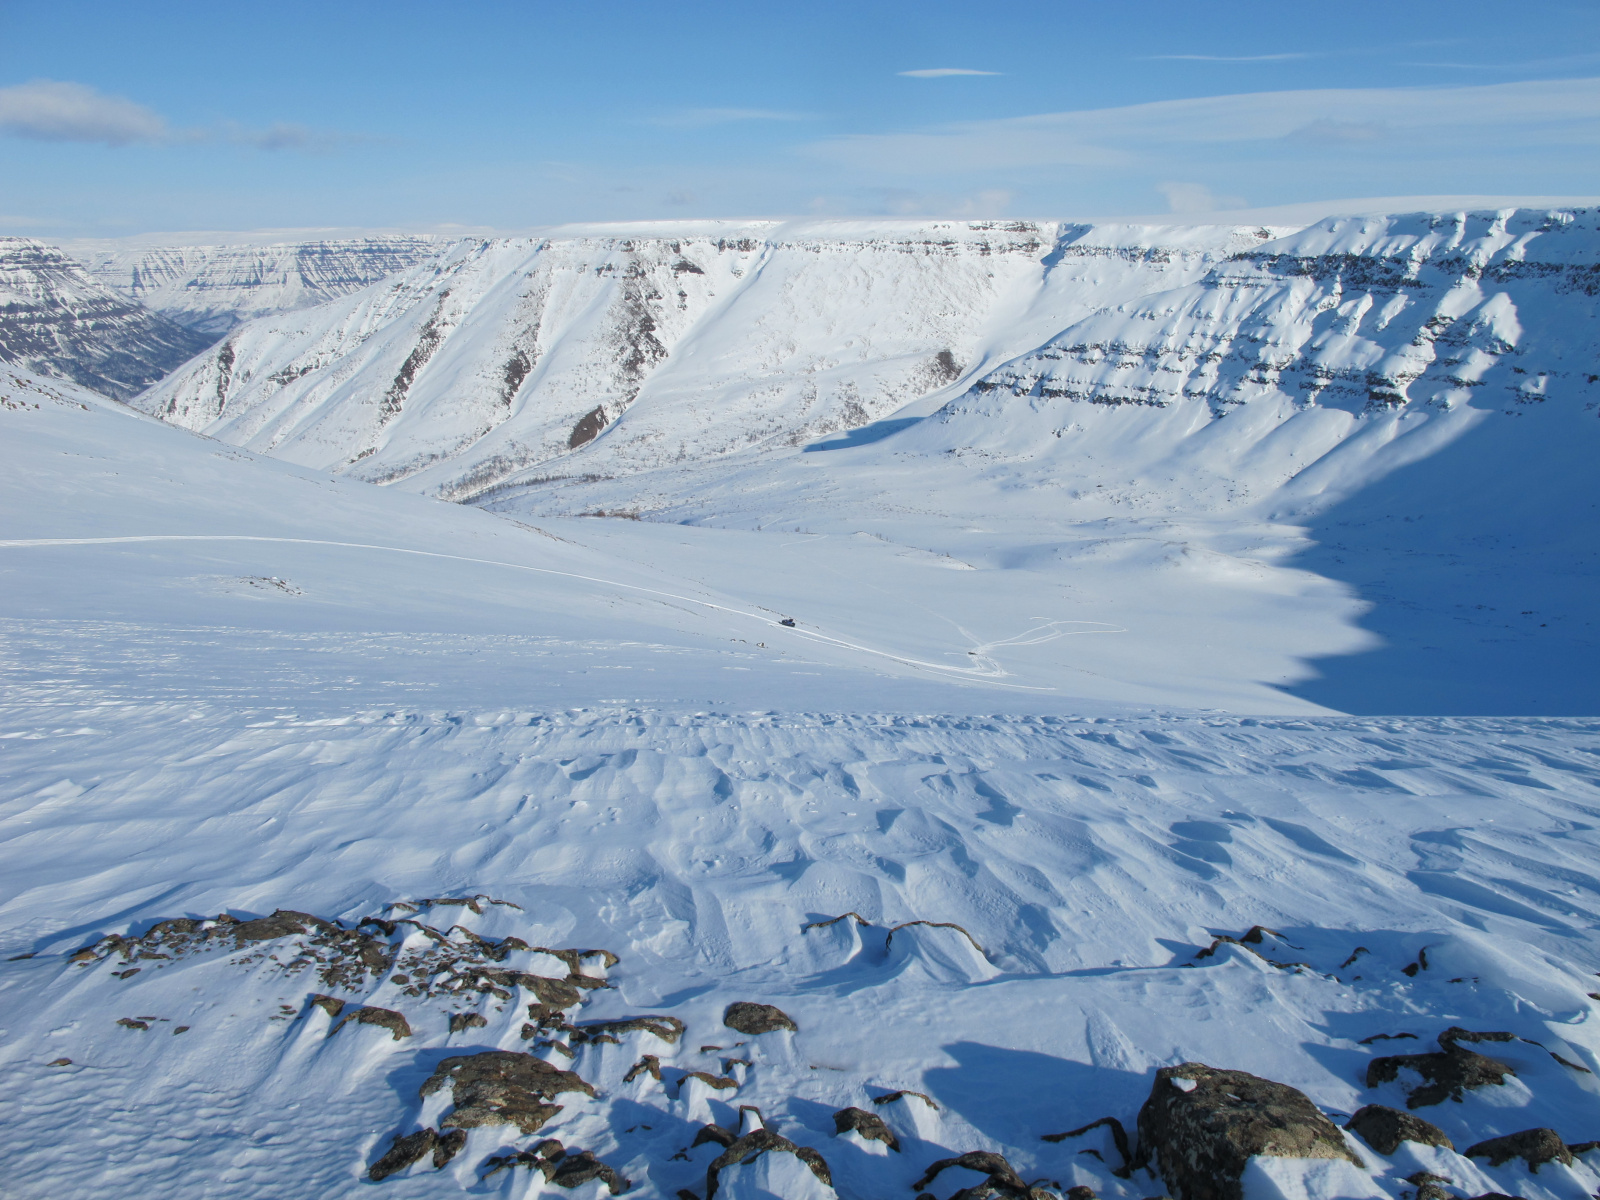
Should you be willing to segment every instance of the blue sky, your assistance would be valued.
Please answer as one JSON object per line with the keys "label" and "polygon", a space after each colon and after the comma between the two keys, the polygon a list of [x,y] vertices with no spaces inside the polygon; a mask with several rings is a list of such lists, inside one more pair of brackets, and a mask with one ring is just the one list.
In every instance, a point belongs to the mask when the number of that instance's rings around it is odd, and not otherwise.
{"label": "blue sky", "polygon": [[164,231],[316,227],[521,228],[571,220],[824,215],[1115,216],[1397,195],[1600,195],[1600,4],[1476,0],[1338,3],[983,3],[809,0],[804,4],[613,0],[557,4],[479,0],[236,4],[166,0],[0,0],[0,232],[52,238]]}

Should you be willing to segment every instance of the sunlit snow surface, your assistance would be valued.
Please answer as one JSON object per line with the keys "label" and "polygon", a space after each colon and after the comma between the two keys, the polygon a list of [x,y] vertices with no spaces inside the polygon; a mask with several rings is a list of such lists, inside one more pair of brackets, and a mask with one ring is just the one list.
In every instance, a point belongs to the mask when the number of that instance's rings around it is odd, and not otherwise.
{"label": "sunlit snow surface", "polygon": [[[1420,1112],[1457,1143],[1547,1124],[1573,1143],[1600,1136],[1600,1085],[1600,1050],[1596,1019],[1600,719],[1341,718],[1275,688],[1308,654],[1358,646],[1349,597],[1316,576],[1173,551],[1075,558],[1068,592],[1048,555],[972,563],[885,539],[671,528],[573,519],[530,526],[253,457],[53,384],[0,374],[0,554],[6,703],[0,716],[0,948],[23,957],[0,964],[6,1189],[22,1197],[141,1193],[177,1197],[569,1195],[522,1168],[479,1181],[487,1157],[550,1135],[612,1163],[644,1198],[703,1191],[714,1144],[675,1158],[705,1120],[737,1127],[739,1104],[828,1160],[840,1197],[903,1196],[932,1160],[976,1148],[1003,1152],[1024,1176],[1136,1199],[1166,1190],[1143,1172],[1123,1181],[1105,1129],[1054,1145],[1039,1139],[1111,1114],[1132,1124],[1156,1066],[1196,1059],[1300,1087],[1331,1115],[1404,1099],[1397,1085],[1362,1086],[1373,1056],[1424,1049],[1451,1024],[1535,1039],[1494,1047],[1518,1078]],[[405,1013],[412,1038],[352,1024],[331,1038],[312,975],[232,952],[79,966],[65,956],[107,933],[141,933],[162,918],[298,910],[354,922],[396,901],[479,893],[521,905],[432,911],[431,920],[548,947],[603,947],[621,956],[576,1019],[665,1013],[689,1024],[675,1046],[642,1032],[548,1057],[594,1084],[536,1136],[479,1128],[454,1162],[369,1185],[364,1173],[395,1135],[438,1122],[447,1104],[417,1089],[445,1055],[532,1046],[519,1037],[528,995],[415,998],[384,975],[340,996]],[[1528,1170],[1406,1145],[1390,1160],[1359,1146],[1367,1171],[1258,1159],[1245,1181],[1249,1198],[1399,1195],[1419,1168],[1451,1178],[1457,1191],[1578,1199],[1600,1186],[1593,1162]],[[719,1196],[828,1194],[772,1156],[725,1173]],[[800,1029],[746,1038],[720,1023],[735,999],[780,1005]],[[834,1110],[874,1108],[900,1135],[900,1153],[833,1133]],[[1275,930],[1253,951],[1211,941],[1260,924]],[[659,1056],[663,1079],[622,1077],[645,1054]],[[448,1014],[469,1009],[488,1023],[450,1034]],[[683,1080],[690,1069],[734,1078],[733,1090]],[[931,1189],[942,1198],[974,1180],[949,1171]]]}

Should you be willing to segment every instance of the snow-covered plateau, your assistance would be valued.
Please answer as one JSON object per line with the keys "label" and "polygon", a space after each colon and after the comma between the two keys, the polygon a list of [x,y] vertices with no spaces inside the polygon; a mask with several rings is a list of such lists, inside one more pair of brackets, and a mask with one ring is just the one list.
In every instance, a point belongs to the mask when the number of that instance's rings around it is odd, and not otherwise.
{"label": "snow-covered plateau", "polygon": [[1332,219],[1307,227],[700,223],[452,244],[425,263],[316,307],[252,319],[127,406],[61,380],[0,366],[0,1064],[6,1195],[529,1197],[1175,1200],[1586,1200],[1600,1181],[1600,638],[1595,631],[1598,233],[1593,210],[1514,210]]}

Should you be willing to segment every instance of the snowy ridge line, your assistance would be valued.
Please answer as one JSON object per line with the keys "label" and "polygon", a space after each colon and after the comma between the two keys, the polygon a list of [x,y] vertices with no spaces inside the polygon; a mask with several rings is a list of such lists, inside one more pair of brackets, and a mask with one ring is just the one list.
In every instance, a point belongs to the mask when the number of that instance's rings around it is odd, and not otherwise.
{"label": "snowy ridge line", "polygon": [[[1074,634],[1129,632],[1126,628],[1061,631],[1023,643],[1012,640],[987,643],[974,652],[987,667],[953,667],[912,658],[782,624],[779,620],[683,595],[597,577],[494,560],[397,547],[329,540],[245,535],[132,535],[124,536],[65,539],[22,539],[0,540],[0,548],[16,548],[170,541],[234,541],[316,545],[384,551],[496,566],[573,579],[660,596],[759,621],[773,628],[789,630],[803,638],[889,659],[904,664],[962,675],[992,678],[1009,674],[980,652],[1005,644],[1032,644]],[[1029,691],[1054,691],[1054,688],[1015,684],[999,685]],[[1098,622],[1050,621],[1050,625],[1073,624],[1103,624]]]}

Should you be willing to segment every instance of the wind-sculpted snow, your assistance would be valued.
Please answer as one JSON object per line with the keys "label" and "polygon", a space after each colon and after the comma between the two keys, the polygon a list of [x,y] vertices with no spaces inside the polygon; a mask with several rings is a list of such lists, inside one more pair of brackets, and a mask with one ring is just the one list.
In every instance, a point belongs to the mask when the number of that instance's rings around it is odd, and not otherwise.
{"label": "wind-sculpted snow", "polygon": [[266,244],[176,245],[143,245],[139,240],[71,243],[68,248],[102,284],[142,303],[181,325],[216,338],[241,322],[266,315],[310,307],[341,297],[432,258],[448,245],[450,238],[393,235]]}
{"label": "wind-sculpted snow", "polygon": [[1230,252],[1258,245],[1273,233],[1250,228],[1132,229],[989,222],[877,225],[825,222],[799,225],[700,223],[465,244],[432,265],[320,309],[253,322],[140,399],[138,406],[169,421],[279,457],[457,500],[475,500],[544,475],[612,475],[761,448],[790,448],[830,432],[859,427],[1029,348],[1070,320],[1104,306],[1197,278]]}
{"label": "wind-sculpted snow", "polygon": [[[1246,1196],[1398,1198],[1422,1169],[1450,1181],[1449,1194],[1580,1200],[1600,1184],[1590,1143],[1600,1129],[1595,989],[1600,730],[1593,721],[944,717],[610,711],[378,712],[333,720],[243,719],[211,706],[86,706],[0,710],[7,762],[0,811],[0,937],[4,1001],[9,1187],[22,1197],[137,1182],[168,1197],[326,1195],[354,1189],[400,1134],[463,1129],[444,1156],[401,1167],[380,1186],[402,1196],[450,1196],[509,1185],[519,1195],[557,1149],[591,1154],[641,1197],[705,1196],[709,1168],[750,1118],[823,1162],[831,1187],[774,1143],[766,1158],[721,1166],[716,1195],[809,1194],[862,1200],[902,1194],[941,1161],[981,1150],[1055,1198],[1074,1185],[1133,1200],[1180,1184],[1127,1166],[1109,1125],[1057,1139],[1110,1115],[1131,1131],[1159,1067],[1198,1062],[1296,1088],[1338,1124],[1369,1103],[1410,1111],[1443,1130],[1456,1149],[1413,1141],[1292,1157],[1241,1159]],[[1501,1066],[1449,1099],[1407,1110],[1420,1078],[1382,1070],[1383,1058],[1431,1052],[1466,1035]],[[1576,1150],[1570,1165],[1462,1155],[1479,1142],[1540,1127]],[[737,1002],[776,1006],[796,1028],[744,1034],[727,1025]],[[838,1130],[847,1107],[879,1116],[896,1145]],[[1133,1157],[1166,1170],[1179,1149],[1146,1142]],[[975,1180],[951,1165],[933,1187],[941,1197]]]}
{"label": "wind-sculpted snow", "polygon": [[39,374],[72,381],[107,396],[127,400],[212,343],[213,338],[177,325],[162,315],[105,287],[58,250],[28,238],[0,238],[0,362]]}

